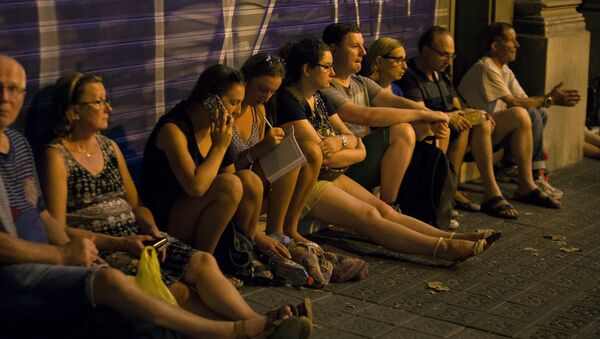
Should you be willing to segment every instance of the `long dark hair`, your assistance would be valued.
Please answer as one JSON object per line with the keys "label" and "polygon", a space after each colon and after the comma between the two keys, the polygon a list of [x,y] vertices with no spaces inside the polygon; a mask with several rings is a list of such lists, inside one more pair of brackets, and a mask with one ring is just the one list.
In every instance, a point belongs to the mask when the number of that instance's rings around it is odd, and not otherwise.
{"label": "long dark hair", "polygon": [[235,85],[240,85],[244,86],[245,82],[243,74],[239,70],[220,64],[215,64],[204,70],[200,75],[188,99],[188,103],[200,103],[210,96],[213,95],[223,96],[228,91]]}
{"label": "long dark hair", "polygon": [[60,138],[67,136],[72,131],[72,126],[67,114],[67,112],[70,106],[78,103],[83,95],[85,85],[91,83],[103,83],[102,77],[96,74],[76,72],[59,78],[56,82],[54,100],[54,110],[53,137]]}
{"label": "long dark hair", "polygon": [[286,67],[286,83],[295,82],[301,78],[304,65],[307,64],[314,66],[318,65],[325,52],[329,51],[329,47],[321,40],[313,38],[305,38],[298,42],[289,42],[284,45],[280,52],[280,54],[285,61]]}

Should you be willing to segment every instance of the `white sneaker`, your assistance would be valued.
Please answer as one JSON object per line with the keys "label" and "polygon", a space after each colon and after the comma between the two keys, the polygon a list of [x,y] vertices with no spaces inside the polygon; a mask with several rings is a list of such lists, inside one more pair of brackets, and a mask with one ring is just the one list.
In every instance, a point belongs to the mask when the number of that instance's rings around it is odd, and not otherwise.
{"label": "white sneaker", "polygon": [[564,194],[565,193],[560,190],[552,186],[547,182],[540,176],[539,178],[535,180],[535,184],[545,193],[551,197],[556,200],[560,200],[563,196]]}
{"label": "white sneaker", "polygon": [[456,219],[451,219],[448,226],[449,229],[454,230],[458,228],[459,228],[460,224],[459,223]]}

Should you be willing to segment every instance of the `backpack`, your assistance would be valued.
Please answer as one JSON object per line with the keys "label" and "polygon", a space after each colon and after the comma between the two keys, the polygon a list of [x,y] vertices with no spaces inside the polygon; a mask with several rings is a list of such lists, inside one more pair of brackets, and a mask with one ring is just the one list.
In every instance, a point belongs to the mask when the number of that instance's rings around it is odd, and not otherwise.
{"label": "backpack", "polygon": [[457,189],[457,176],[451,167],[444,153],[433,144],[423,141],[416,143],[412,158],[401,185],[396,201],[400,206],[402,213],[413,217],[438,228],[445,228],[449,224],[454,201],[454,195]]}
{"label": "backpack", "polygon": [[600,76],[596,76],[592,81],[588,89],[587,107],[586,116],[586,127],[600,126]]}
{"label": "backpack", "polygon": [[254,277],[254,268],[252,264],[255,258],[254,251],[254,243],[234,226],[233,222],[230,221],[220,238],[215,249],[214,255],[222,272],[232,275],[246,282],[252,281]]}

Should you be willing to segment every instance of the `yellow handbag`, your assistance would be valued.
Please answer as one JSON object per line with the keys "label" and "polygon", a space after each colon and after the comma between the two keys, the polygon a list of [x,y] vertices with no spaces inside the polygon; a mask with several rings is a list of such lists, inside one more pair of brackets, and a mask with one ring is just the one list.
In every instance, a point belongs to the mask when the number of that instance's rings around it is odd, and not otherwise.
{"label": "yellow handbag", "polygon": [[162,280],[161,276],[160,267],[156,251],[153,246],[148,246],[142,251],[136,277],[132,277],[141,289],[153,296],[164,300],[174,305],[178,305],[171,292]]}

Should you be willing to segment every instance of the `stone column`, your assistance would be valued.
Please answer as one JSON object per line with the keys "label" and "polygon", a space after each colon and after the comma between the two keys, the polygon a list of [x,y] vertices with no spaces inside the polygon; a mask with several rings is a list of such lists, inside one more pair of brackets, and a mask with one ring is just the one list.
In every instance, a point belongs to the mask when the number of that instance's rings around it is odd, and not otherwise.
{"label": "stone column", "polygon": [[582,95],[582,100],[576,107],[570,108],[555,106],[548,109],[549,117],[548,124],[545,130],[545,147],[550,157],[547,163],[549,169],[561,168],[581,160],[583,156],[583,128],[585,120],[590,44],[590,33],[586,31],[584,18],[576,9],[582,0],[517,0],[515,4],[514,24],[520,46],[516,62],[510,65],[526,92],[531,96],[547,94],[553,86],[563,81],[566,87],[578,89]]}
{"label": "stone column", "polygon": [[600,76],[600,54],[600,0],[583,0],[583,3],[579,7],[579,11],[585,16],[587,30],[591,33],[590,55],[589,76],[589,81],[593,81],[594,77]]}

